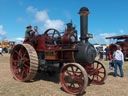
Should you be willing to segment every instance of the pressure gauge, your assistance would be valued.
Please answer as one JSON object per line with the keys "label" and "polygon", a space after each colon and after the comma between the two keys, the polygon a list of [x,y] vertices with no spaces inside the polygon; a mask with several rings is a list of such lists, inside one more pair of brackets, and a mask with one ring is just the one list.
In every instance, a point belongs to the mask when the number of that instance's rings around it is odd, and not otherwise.
{"label": "pressure gauge", "polygon": [[70,39],[73,44],[76,40],[75,41],[75,36],[70,36]]}

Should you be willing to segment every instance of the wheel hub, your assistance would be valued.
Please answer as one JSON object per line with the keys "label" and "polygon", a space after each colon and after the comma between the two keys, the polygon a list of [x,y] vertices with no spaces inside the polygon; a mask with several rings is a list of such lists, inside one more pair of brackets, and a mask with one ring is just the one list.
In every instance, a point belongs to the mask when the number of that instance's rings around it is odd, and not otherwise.
{"label": "wheel hub", "polygon": [[95,74],[96,76],[99,72],[98,69],[95,69],[94,75]]}
{"label": "wheel hub", "polygon": [[24,63],[24,58],[21,58],[18,62],[18,67],[23,67]]}
{"label": "wheel hub", "polygon": [[73,77],[75,76],[72,76],[68,78],[68,82],[71,83],[73,83],[75,78]]}

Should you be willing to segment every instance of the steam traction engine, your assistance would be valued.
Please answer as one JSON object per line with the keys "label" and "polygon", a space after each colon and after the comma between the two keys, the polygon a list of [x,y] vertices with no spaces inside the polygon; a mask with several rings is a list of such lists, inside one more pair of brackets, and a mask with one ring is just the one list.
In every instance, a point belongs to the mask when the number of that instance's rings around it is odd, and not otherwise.
{"label": "steam traction engine", "polygon": [[93,36],[87,32],[88,26],[88,16],[89,12],[88,8],[84,7],[82,8],[81,8],[79,13],[80,15],[81,30],[80,37],[80,41],[77,40],[77,32],[73,26],[72,27],[72,23],[68,23],[64,33],[61,37],[61,34],[55,29],[49,29],[44,32],[44,34],[30,38],[22,44],[19,44],[14,47],[10,58],[11,70],[13,75],[17,80],[21,81],[25,81],[32,80],[35,76],[38,71],[39,70],[44,71],[49,73],[60,72],[60,81],[64,90],[72,94],[79,94],[83,92],[87,86],[88,82],[88,81],[93,84],[98,84],[102,83],[105,79],[107,75],[106,69],[104,65],[100,62],[95,60],[96,55],[96,51],[92,44],[90,44],[87,40]]}
{"label": "steam traction engine", "polygon": [[106,39],[114,39],[115,40],[116,38],[117,42],[114,44],[110,44],[109,49],[109,59],[112,60],[112,58],[113,52],[117,50],[117,47],[118,45],[121,46],[122,51],[124,55],[124,59],[127,60],[128,56],[128,35],[122,35],[118,36],[106,37]]}

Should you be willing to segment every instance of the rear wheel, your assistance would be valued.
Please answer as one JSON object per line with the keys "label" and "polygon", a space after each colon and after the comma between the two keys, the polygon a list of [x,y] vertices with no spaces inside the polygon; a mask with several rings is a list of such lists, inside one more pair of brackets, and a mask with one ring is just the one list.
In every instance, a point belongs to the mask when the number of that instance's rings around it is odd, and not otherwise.
{"label": "rear wheel", "polygon": [[60,74],[60,78],[61,84],[65,91],[66,91],[71,94],[81,94],[84,90],[85,92],[85,88],[87,87],[88,82],[88,78],[87,74],[85,70],[80,64],[74,63],[69,63],[63,67]]}
{"label": "rear wheel", "polygon": [[35,50],[31,45],[27,44],[19,44],[15,46],[12,51],[10,59],[10,67],[13,75],[15,79],[19,80],[20,81],[28,81],[34,78],[37,72],[38,68],[38,59],[37,54]]}

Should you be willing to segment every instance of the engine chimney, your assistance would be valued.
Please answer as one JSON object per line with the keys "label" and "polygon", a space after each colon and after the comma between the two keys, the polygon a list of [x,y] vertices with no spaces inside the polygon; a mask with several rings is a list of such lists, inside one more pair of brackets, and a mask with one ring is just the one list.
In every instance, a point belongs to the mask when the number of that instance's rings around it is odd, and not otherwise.
{"label": "engine chimney", "polygon": [[91,36],[91,33],[89,36],[88,31],[88,14],[90,13],[88,9],[89,8],[83,7],[82,7],[79,12],[80,16],[80,32],[81,30],[80,37],[80,41],[83,43],[88,42],[88,38],[92,37]]}

